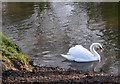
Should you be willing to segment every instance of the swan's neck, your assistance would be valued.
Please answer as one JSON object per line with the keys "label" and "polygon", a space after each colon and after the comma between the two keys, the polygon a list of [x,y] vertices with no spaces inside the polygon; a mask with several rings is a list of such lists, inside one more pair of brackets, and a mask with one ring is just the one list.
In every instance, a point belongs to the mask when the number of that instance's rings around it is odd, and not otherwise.
{"label": "swan's neck", "polygon": [[90,48],[91,53],[95,56],[96,56],[99,61],[100,59],[100,55],[96,52],[95,47],[94,45],[91,45]]}

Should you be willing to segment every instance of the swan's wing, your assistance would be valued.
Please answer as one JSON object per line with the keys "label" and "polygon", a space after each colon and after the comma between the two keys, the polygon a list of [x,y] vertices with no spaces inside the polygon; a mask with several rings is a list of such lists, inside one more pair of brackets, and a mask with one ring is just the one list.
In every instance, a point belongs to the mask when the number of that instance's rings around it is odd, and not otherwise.
{"label": "swan's wing", "polygon": [[73,61],[75,58],[71,55],[67,55],[61,54],[61,56],[69,60]]}
{"label": "swan's wing", "polygon": [[70,48],[67,54],[73,54],[71,55],[76,54],[78,53],[80,48],[82,49],[84,47],[80,45],[76,45],[76,46]]}
{"label": "swan's wing", "polygon": [[82,46],[81,45],[77,45],[74,47],[70,48],[67,54],[69,54],[75,57],[75,59],[84,60],[90,60],[94,59],[94,57],[92,53],[88,50]]}

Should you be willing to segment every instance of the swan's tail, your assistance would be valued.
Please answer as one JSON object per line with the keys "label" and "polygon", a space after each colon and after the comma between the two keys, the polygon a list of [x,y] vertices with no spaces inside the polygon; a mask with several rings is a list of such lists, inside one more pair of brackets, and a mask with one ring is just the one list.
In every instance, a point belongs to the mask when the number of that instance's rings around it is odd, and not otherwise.
{"label": "swan's tail", "polygon": [[62,57],[67,58],[67,55],[61,54]]}
{"label": "swan's tail", "polygon": [[61,56],[71,61],[75,60],[74,59],[74,57],[70,55],[67,55],[61,54]]}

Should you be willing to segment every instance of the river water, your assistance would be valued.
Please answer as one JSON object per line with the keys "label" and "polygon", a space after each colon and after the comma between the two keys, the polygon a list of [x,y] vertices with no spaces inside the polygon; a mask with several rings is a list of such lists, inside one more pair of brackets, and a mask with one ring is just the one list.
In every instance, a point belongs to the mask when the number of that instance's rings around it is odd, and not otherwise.
{"label": "river water", "polygon": [[[67,68],[71,68],[86,71],[104,72],[114,74],[118,74],[119,69],[118,64],[119,66],[119,59],[120,61],[119,53],[120,49],[118,45],[118,37],[119,39],[118,32],[118,3],[99,3],[101,2],[94,3],[72,2],[38,2],[40,3],[32,2],[27,2],[21,3],[9,2],[11,3],[4,2],[2,5],[2,14],[3,26],[2,30],[5,35],[9,37],[12,41],[19,45],[24,54],[25,54],[29,57],[34,61],[34,65],[41,66],[47,66]],[[102,52],[98,52],[101,56],[101,62],[80,63],[67,61],[62,57],[61,58],[60,54],[65,54],[67,53],[69,48],[75,45],[82,45],[86,48],[89,49],[90,45],[95,42],[99,42],[103,45],[104,51]]]}

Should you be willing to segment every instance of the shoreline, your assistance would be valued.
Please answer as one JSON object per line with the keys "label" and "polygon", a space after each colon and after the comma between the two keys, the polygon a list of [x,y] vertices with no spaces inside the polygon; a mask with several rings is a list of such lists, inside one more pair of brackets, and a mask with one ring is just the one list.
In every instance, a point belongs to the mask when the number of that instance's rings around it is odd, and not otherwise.
{"label": "shoreline", "polygon": [[67,70],[63,68],[55,67],[40,67],[34,66],[32,70],[33,71],[19,70],[13,70],[3,71],[2,76],[3,74],[2,79],[2,84],[15,83],[15,84],[22,83],[31,83],[29,84],[38,83],[56,83],[56,84],[64,82],[65,83],[90,83],[94,84],[101,83],[107,84],[105,83],[112,84],[117,84],[115,83],[119,84],[120,82],[120,76],[116,76],[108,74],[102,73],[92,73],[80,71],[76,70],[68,69]]}

